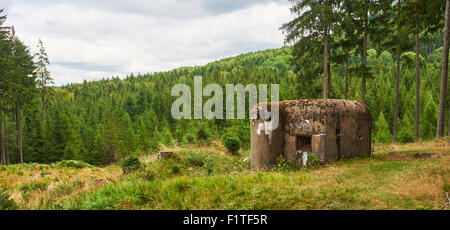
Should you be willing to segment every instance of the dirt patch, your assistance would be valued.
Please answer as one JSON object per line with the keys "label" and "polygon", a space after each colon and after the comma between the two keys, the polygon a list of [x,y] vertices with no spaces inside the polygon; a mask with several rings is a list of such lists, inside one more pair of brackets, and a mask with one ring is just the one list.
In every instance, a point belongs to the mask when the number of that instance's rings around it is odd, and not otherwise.
{"label": "dirt patch", "polygon": [[413,153],[415,154],[408,153],[395,153],[387,156],[386,155],[386,159],[399,160],[415,160],[426,159],[435,158],[439,158],[439,155],[435,153]]}

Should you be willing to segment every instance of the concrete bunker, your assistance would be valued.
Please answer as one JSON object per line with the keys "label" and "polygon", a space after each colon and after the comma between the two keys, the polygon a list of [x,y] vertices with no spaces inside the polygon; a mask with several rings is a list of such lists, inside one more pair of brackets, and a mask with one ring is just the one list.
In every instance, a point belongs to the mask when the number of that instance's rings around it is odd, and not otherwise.
{"label": "concrete bunker", "polygon": [[[251,119],[251,169],[256,170],[264,168],[270,168],[276,165],[278,157],[282,156],[288,161],[294,161],[298,166],[305,165],[308,153],[316,155],[319,159],[326,162],[338,160],[342,158],[371,155],[371,137],[370,114],[367,106],[358,101],[349,100],[327,99],[302,99],[298,100],[290,100],[277,103],[279,107],[279,124],[277,128],[270,130],[264,128],[270,125],[270,120],[265,120],[260,116],[258,108],[261,104],[252,108],[252,114],[256,114],[255,119]],[[271,103],[263,103],[270,111]]]}

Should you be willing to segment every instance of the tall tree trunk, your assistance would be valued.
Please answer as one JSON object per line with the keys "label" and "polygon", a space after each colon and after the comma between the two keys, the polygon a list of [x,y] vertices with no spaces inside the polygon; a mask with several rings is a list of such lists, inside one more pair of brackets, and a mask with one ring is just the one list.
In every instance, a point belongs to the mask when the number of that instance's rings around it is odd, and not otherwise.
{"label": "tall tree trunk", "polygon": [[4,134],[3,119],[3,112],[0,111],[0,142],[1,160],[1,164],[6,164],[6,157],[4,145],[5,144],[4,139]]}
{"label": "tall tree trunk", "polygon": [[328,93],[327,91],[328,97],[330,97],[332,88],[332,75],[331,64],[329,60],[328,61]]}
{"label": "tall tree trunk", "polygon": [[18,133],[19,129],[19,125],[17,117],[18,112],[17,112],[18,110],[17,105],[15,102],[14,105],[13,112],[14,116],[13,114],[15,124],[16,126],[16,144],[18,147],[19,141],[19,137]]}
{"label": "tall tree trunk", "polygon": [[[46,109],[45,96],[44,91],[41,93],[41,99],[43,104],[42,107],[43,111],[44,125],[46,124]],[[43,90],[45,89],[41,89]]]}
{"label": "tall tree trunk", "polygon": [[[9,155],[8,146],[6,144],[6,136],[4,136],[5,144],[4,144],[6,155],[6,163],[8,166],[9,162]],[[7,128],[6,127],[6,118],[4,114],[3,115],[3,127]]]}
{"label": "tall tree trunk", "polygon": [[416,102],[415,121],[415,142],[418,142],[419,138],[419,113],[420,112],[419,107],[420,79],[420,66],[419,49],[420,49],[419,36],[418,32],[417,31],[415,35],[416,45],[416,64],[416,90]]}
{"label": "tall tree trunk", "polygon": [[323,80],[323,98],[326,99],[328,98],[329,89],[328,82],[329,84],[328,77],[329,77],[328,74],[328,25],[326,22],[325,26],[324,35],[324,53],[323,51],[324,59],[323,68],[324,73]]}
{"label": "tall tree trunk", "polygon": [[[368,34],[367,36],[368,18],[368,3],[366,0],[365,5],[365,12],[364,27],[363,46],[363,64],[364,68],[366,68],[366,67],[367,61],[366,63],[367,57],[367,42]],[[365,69],[364,70],[362,77],[362,88],[361,92],[362,102],[365,103],[366,103],[365,97],[366,93],[366,80]]]}
{"label": "tall tree trunk", "polygon": [[399,107],[399,102],[400,96],[399,92],[400,76],[400,57],[401,53],[399,48],[397,51],[397,62],[396,81],[396,94],[395,109],[394,120],[393,139],[393,143],[396,144],[397,138],[398,121]]}
{"label": "tall tree trunk", "polygon": [[20,106],[16,105],[16,119],[17,137],[17,144],[19,148],[20,162],[23,163],[23,151],[22,140],[21,123],[21,115]]}
{"label": "tall tree trunk", "polygon": [[450,5],[450,0],[446,0],[445,20],[444,39],[444,44],[441,74],[440,91],[439,110],[437,123],[436,138],[440,138],[444,136],[445,127],[444,122],[445,124],[445,115],[446,99],[447,93],[448,71],[448,66],[449,44],[449,35]]}
{"label": "tall tree trunk", "polygon": [[349,59],[348,54],[346,58],[345,74],[345,99],[348,99],[348,73],[349,63]]}

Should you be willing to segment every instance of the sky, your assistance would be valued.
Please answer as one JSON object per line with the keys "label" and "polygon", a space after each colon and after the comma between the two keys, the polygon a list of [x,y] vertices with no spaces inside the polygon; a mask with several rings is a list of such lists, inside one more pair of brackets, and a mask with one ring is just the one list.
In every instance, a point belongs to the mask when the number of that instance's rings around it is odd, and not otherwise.
{"label": "sky", "polygon": [[202,65],[215,60],[248,52],[281,47],[284,43],[284,37],[279,29],[282,24],[288,22],[292,17],[290,13],[288,0],[124,0],[120,0],[0,0],[0,8],[4,8],[8,18],[5,24],[14,26],[18,37],[31,49],[32,53],[37,52],[38,38],[42,39],[51,63],[49,69],[56,85],[72,83],[80,83],[84,80],[96,80],[116,76],[123,77],[131,73],[140,74],[169,70],[184,66]]}

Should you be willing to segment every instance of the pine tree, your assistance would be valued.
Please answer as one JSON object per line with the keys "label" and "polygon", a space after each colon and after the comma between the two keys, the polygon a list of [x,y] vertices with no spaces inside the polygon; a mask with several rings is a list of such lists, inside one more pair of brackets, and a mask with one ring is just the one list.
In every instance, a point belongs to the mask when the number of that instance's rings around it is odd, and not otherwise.
{"label": "pine tree", "polygon": [[414,135],[413,126],[412,126],[408,115],[406,113],[400,121],[400,123],[398,135],[398,140],[403,143],[414,141]]}
{"label": "pine tree", "polygon": [[431,94],[427,94],[426,100],[422,117],[423,124],[420,128],[420,136],[424,139],[429,139],[433,137],[435,135],[436,131],[436,126],[435,126],[437,119],[438,112],[438,108],[436,104],[433,99]]}
{"label": "pine tree", "polygon": [[389,23],[389,35],[387,39],[383,43],[384,47],[387,47],[393,51],[393,53],[396,53],[396,62],[397,66],[395,75],[396,85],[396,90],[394,118],[393,137],[393,143],[395,144],[397,141],[398,124],[400,99],[401,65],[401,54],[406,50],[412,47],[412,43],[409,37],[409,33],[407,29],[404,25],[408,19],[404,17],[405,13],[405,6],[404,1],[400,0],[394,3],[389,11],[389,15],[391,16]]}
{"label": "pine tree", "polygon": [[35,54],[38,58],[38,60],[36,64],[37,70],[36,75],[37,73],[37,77],[36,81],[37,85],[40,90],[41,101],[42,105],[42,109],[44,124],[46,124],[47,118],[47,111],[48,97],[52,95],[53,91],[51,87],[48,87],[48,85],[53,83],[53,79],[50,75],[50,73],[47,68],[47,67],[50,63],[46,52],[41,39],[39,39],[38,44],[39,52]]}
{"label": "pine tree", "polygon": [[375,141],[379,143],[389,143],[392,139],[392,135],[389,129],[389,126],[387,120],[386,120],[384,115],[383,112],[380,112],[379,116],[375,124]]}
{"label": "pine tree", "polygon": [[29,48],[18,39],[15,34],[13,29],[10,37],[12,44],[12,66],[10,73],[13,79],[10,89],[12,97],[14,101],[13,110],[16,123],[17,139],[17,143],[19,150],[20,162],[23,163],[23,154],[22,131],[22,110],[24,105],[30,102],[33,98],[36,92],[36,87],[34,72],[35,68],[33,58],[30,54]]}
{"label": "pine tree", "polygon": [[8,93],[10,85],[10,76],[8,73],[8,69],[10,69],[11,44],[8,34],[8,27],[5,27],[4,24],[6,19],[6,15],[2,15],[4,9],[0,9],[0,164],[7,164],[5,146],[4,122],[5,116],[3,112],[7,110],[7,106],[10,102],[10,97]]}
{"label": "pine tree", "polygon": [[[338,1],[334,0],[291,0],[293,5],[290,9],[292,14],[296,16],[293,20],[282,25],[281,29],[285,32],[286,35],[285,42],[295,42],[294,49],[294,53],[296,53],[296,57],[300,62],[301,67],[306,67],[305,63],[312,57],[317,57],[317,55],[306,56],[309,54],[302,52],[306,49],[314,49],[319,55],[318,48],[322,47],[323,84],[323,98],[328,98],[330,86],[329,63],[330,33],[338,20],[338,14],[336,10],[338,6]],[[317,68],[312,71],[317,73]],[[313,61],[318,61],[317,59]]]}

